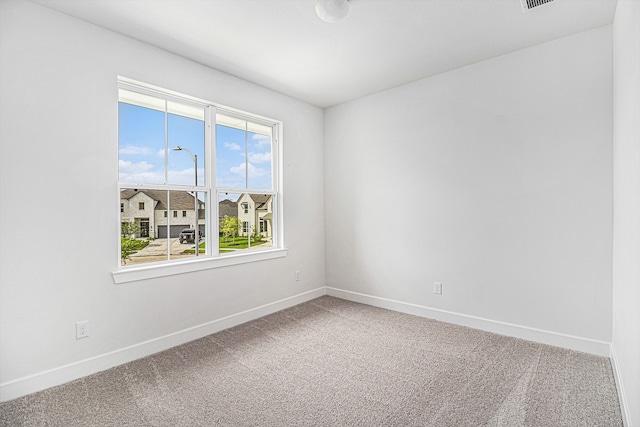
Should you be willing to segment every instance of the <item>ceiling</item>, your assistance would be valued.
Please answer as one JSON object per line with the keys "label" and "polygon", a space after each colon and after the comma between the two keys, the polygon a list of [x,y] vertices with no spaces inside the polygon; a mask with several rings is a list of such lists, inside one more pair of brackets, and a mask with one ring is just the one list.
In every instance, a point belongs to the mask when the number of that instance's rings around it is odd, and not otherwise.
{"label": "ceiling", "polygon": [[322,22],[315,14],[315,0],[32,0],[42,5],[79,18],[318,106],[327,107],[436,74],[558,38],[612,23],[617,0],[557,0],[524,13],[519,0],[350,0],[351,10],[346,19],[337,23]]}

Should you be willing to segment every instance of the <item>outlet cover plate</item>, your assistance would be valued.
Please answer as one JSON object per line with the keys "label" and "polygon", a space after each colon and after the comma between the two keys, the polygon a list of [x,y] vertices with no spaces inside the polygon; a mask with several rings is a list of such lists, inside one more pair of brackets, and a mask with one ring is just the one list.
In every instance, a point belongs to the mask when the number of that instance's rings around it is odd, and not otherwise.
{"label": "outlet cover plate", "polygon": [[89,336],[88,323],[90,322],[86,321],[76,322],[76,339],[80,339],[85,338]]}
{"label": "outlet cover plate", "polygon": [[442,293],[442,283],[440,282],[434,282],[434,291],[433,289],[434,294],[441,295]]}

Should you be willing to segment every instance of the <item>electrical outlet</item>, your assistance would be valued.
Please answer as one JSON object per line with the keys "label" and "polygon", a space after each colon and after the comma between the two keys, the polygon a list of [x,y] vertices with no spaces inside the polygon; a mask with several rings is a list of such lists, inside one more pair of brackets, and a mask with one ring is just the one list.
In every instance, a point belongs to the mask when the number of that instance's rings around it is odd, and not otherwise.
{"label": "electrical outlet", "polygon": [[442,283],[440,282],[434,282],[434,291],[433,289],[434,294],[442,295]]}
{"label": "electrical outlet", "polygon": [[88,323],[90,322],[86,321],[76,322],[76,339],[80,339],[85,338],[89,336]]}
{"label": "electrical outlet", "polygon": [[300,271],[295,271],[295,279],[296,281],[300,281]]}

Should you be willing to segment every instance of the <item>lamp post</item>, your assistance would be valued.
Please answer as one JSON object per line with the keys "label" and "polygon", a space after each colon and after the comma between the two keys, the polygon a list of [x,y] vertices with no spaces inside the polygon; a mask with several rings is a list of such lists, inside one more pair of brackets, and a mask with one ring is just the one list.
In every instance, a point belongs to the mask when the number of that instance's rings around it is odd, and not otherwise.
{"label": "lamp post", "polygon": [[188,153],[191,157],[194,163],[195,183],[196,191],[194,191],[194,197],[195,219],[194,235],[195,249],[195,255],[198,256],[199,254],[199,235],[198,214],[199,208],[198,210],[197,187],[198,183],[197,174],[197,155],[192,154],[192,153],[189,149],[179,146],[177,146],[172,150],[177,151],[184,151]]}

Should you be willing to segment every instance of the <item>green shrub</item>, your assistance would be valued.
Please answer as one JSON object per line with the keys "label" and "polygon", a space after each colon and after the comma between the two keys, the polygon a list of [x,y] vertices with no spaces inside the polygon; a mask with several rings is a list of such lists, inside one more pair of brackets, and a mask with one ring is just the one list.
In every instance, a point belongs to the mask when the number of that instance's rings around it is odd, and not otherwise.
{"label": "green shrub", "polygon": [[130,255],[131,255],[144,248],[149,244],[149,240],[140,240],[131,238],[121,237],[121,259],[124,265],[126,261],[130,259]]}

